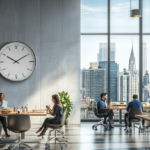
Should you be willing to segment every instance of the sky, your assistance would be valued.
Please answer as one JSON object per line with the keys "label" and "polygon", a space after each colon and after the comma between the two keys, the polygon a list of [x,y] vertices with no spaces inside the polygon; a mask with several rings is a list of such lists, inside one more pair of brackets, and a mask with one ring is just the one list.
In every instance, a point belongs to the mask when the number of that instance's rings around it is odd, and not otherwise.
{"label": "sky", "polygon": [[[81,3],[81,33],[107,33],[107,0],[82,0]],[[139,19],[137,18],[131,18],[130,15],[130,0],[111,0],[111,33],[138,33],[139,31]],[[111,43],[115,43],[116,45],[116,63],[119,64],[119,70],[122,71],[124,67],[128,69],[130,55],[132,46],[132,42],[133,42],[133,46],[136,62],[137,70],[139,70],[139,36],[132,35],[130,36],[121,35],[117,36],[112,35],[111,38]],[[97,60],[97,54],[99,50],[99,43],[107,43],[107,36],[103,35],[102,36],[96,35],[88,36],[82,35],[81,38],[81,68],[89,68],[89,63],[92,62],[96,62]],[[143,32],[149,32],[150,34],[150,19],[146,19],[150,17],[150,0],[143,0],[143,8],[144,6],[143,15]],[[143,42],[146,43],[147,53],[147,57],[150,56],[150,36],[143,36]],[[132,9],[138,9],[139,5],[138,4],[138,0],[132,0]],[[148,69],[150,72],[150,68],[149,65],[150,61],[149,59],[147,63]]]}

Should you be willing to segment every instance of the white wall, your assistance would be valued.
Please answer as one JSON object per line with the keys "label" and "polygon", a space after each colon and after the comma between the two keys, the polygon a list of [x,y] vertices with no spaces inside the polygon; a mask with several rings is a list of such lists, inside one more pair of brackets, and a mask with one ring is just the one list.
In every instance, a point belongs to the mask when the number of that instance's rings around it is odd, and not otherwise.
{"label": "white wall", "polygon": [[[0,3],[0,47],[4,46],[5,44],[16,41],[18,42],[22,42],[30,46],[34,51],[37,57],[37,66],[35,71],[32,76],[28,79],[24,81],[18,82],[12,82],[0,76],[0,92],[5,93],[5,100],[9,101],[9,106],[15,106],[19,108],[21,107],[21,105],[29,104],[29,108],[35,108],[35,104],[39,108],[45,108],[45,105],[50,104],[52,107],[51,97],[52,95],[62,91],[68,91],[71,96],[71,101],[74,103],[75,107],[69,119],[71,124],[80,124],[80,0],[12,0],[1,0]],[[41,123],[45,117],[32,117],[32,123]]]}

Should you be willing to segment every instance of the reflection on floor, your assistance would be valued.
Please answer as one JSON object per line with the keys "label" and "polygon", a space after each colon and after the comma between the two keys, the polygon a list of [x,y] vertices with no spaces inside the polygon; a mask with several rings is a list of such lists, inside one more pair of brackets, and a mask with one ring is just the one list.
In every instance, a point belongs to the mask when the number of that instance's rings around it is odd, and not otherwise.
{"label": "reflection on floor", "polygon": [[[92,130],[92,127],[93,123],[83,123],[79,126],[75,125],[71,125],[67,126],[64,128],[65,132],[65,138],[67,138],[69,143],[68,142],[68,146],[65,146],[65,144],[63,144],[64,150],[114,150],[139,150],[144,149],[146,143],[145,140],[145,135],[146,134],[142,133],[139,134],[137,129],[133,130],[131,133],[127,133],[124,131],[124,127],[116,127],[113,129],[106,131],[105,132],[104,127],[98,127],[97,131]],[[32,127],[26,134],[26,138],[27,140],[34,139],[41,139],[40,143],[28,143],[33,149],[38,150],[44,150],[45,148],[45,144],[47,137],[45,135],[44,139],[38,138],[35,133],[38,128],[38,126],[32,125]],[[53,150],[61,150],[59,143],[55,145],[53,141],[50,149]],[[6,143],[5,146],[1,147],[0,146],[0,150],[8,149],[8,147],[10,143]],[[15,133],[14,135],[11,131],[11,138],[16,138],[18,137]],[[28,150],[28,148],[21,147],[21,150]],[[18,150],[18,148],[15,148],[15,150]]]}

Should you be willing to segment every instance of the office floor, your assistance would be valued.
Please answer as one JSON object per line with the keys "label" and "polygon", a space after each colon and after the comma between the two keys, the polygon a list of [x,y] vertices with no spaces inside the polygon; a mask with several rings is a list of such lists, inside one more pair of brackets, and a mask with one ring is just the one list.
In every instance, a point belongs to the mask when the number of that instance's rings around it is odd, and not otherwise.
{"label": "office floor", "polygon": [[[93,123],[83,123],[79,126],[75,125],[71,125],[67,126],[64,128],[65,132],[65,138],[67,138],[69,142],[68,146],[65,146],[65,144],[63,144],[64,148],[64,150],[99,150],[103,149],[108,150],[121,150],[119,149],[126,150],[144,150],[145,144],[145,134],[143,133],[138,134],[138,129],[133,130],[130,134],[125,132],[123,127],[116,127],[113,129],[106,131],[105,132],[104,127],[98,127],[97,131],[92,130],[92,127]],[[37,140],[41,139],[40,143],[28,143],[33,149],[38,150],[44,150],[45,148],[45,144],[47,137],[45,135],[44,139],[38,138],[35,133],[38,128],[38,126],[32,125],[32,127],[26,134],[26,139],[28,140],[37,139]],[[51,150],[61,150],[60,146],[61,145],[52,143],[51,146]],[[1,147],[0,146],[0,150],[8,149],[9,143],[6,143],[5,146]],[[11,131],[11,138],[17,138],[17,135],[14,135]],[[26,148],[22,147],[21,150],[28,150],[28,148]],[[18,150],[18,148],[15,148],[15,150]]]}

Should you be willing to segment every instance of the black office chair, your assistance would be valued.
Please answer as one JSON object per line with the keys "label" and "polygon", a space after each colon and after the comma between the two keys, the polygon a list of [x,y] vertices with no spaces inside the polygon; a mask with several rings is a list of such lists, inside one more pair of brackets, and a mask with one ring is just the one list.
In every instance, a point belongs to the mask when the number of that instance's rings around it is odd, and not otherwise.
{"label": "black office chair", "polygon": [[[28,131],[30,128],[31,127],[30,116],[26,114],[14,114],[16,115],[12,114],[14,115],[9,115],[8,118],[8,129],[13,132],[15,133],[19,133],[19,142],[15,144],[15,146],[10,150],[12,150],[17,146],[23,145],[31,149],[32,150],[32,148],[28,145],[22,142],[21,141],[21,133]],[[10,149],[13,144],[11,144],[9,148]]]}
{"label": "black office chair", "polygon": [[[142,119],[136,118],[135,115],[141,115],[142,114],[142,110],[139,108],[132,108],[128,110],[130,111],[129,112],[127,124],[127,132],[130,131],[131,128],[134,127],[134,129],[137,128],[139,129],[139,132],[143,129],[142,124]],[[135,126],[135,123],[139,123],[139,127]],[[133,126],[129,127],[129,126],[132,122],[133,124]]]}
{"label": "black office chair", "polygon": [[103,124],[103,120],[100,118],[107,117],[108,117],[108,114],[106,113],[106,109],[101,109],[102,114],[98,114],[97,108],[95,106],[94,108],[94,112],[95,116],[96,116],[101,119],[100,120],[97,124],[95,124],[91,127],[96,130],[97,130],[97,126],[101,125],[105,127],[107,131],[108,125],[107,124]]}

